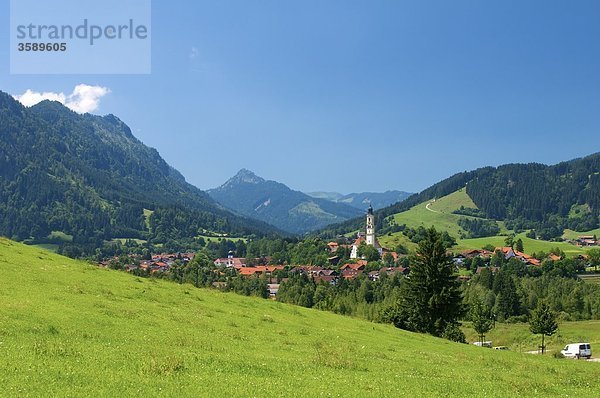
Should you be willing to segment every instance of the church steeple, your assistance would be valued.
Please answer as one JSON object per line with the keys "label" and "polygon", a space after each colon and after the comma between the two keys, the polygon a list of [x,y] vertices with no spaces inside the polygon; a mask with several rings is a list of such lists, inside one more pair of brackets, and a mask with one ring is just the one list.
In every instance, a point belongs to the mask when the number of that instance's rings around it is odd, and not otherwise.
{"label": "church steeple", "polygon": [[367,212],[366,223],[366,244],[374,246],[375,244],[375,218],[372,206],[370,205]]}

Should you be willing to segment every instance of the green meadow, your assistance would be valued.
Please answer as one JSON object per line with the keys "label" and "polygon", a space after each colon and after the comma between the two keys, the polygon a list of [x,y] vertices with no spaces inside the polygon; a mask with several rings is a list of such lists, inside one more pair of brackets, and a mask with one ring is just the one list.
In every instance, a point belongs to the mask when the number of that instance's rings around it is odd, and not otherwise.
{"label": "green meadow", "polygon": [[600,390],[599,364],[484,349],[400,330],[390,326],[260,299],[241,296],[153,279],[144,279],[65,258],[38,248],[0,239],[0,395],[9,397],[66,396],[120,397],[124,396],[209,397],[309,397],[486,396],[503,397],[526,396],[589,396]]}
{"label": "green meadow", "polygon": [[[509,232],[503,222],[497,221],[502,235],[482,238],[468,239],[460,239],[461,234],[467,233],[457,224],[460,217],[469,217],[451,213],[461,207],[477,209],[464,188],[434,201],[419,204],[404,212],[391,216],[398,225],[405,224],[409,227],[414,228],[421,226],[428,228],[433,225],[439,230],[446,231],[457,239],[457,245],[451,249],[455,252],[472,249],[480,249],[485,245],[490,244],[495,247],[505,246],[504,240]],[[523,240],[525,252],[529,254],[543,251],[548,252],[552,249],[558,247],[569,256],[585,253],[586,249],[564,242],[552,242],[527,238],[524,232],[515,236]],[[384,247],[392,248],[401,244],[413,250],[416,246],[400,232],[377,238]],[[565,237],[574,238],[580,235],[592,235],[596,233],[600,235],[597,230],[586,232],[577,232],[566,230]]]}
{"label": "green meadow", "polygon": [[[559,328],[557,333],[550,337],[545,337],[545,342],[549,354],[560,351],[568,343],[586,342],[591,344],[594,356],[600,356],[600,320],[592,320],[589,321],[559,322]],[[529,325],[524,323],[511,324],[501,323],[496,323],[495,328],[490,331],[486,336],[486,340],[492,341],[494,346],[507,346],[511,350],[519,352],[525,352],[537,350],[542,338],[538,335],[532,335],[529,330]],[[469,322],[464,324],[463,330],[469,342],[479,341],[476,333],[472,328]]]}

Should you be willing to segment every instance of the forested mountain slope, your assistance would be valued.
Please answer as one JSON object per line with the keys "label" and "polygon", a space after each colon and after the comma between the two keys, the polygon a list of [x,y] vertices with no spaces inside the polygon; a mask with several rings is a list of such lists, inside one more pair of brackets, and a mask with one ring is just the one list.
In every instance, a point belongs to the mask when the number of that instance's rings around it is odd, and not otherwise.
{"label": "forested mountain slope", "polygon": [[233,234],[265,234],[277,232],[274,228],[262,223],[234,215],[216,203],[204,192],[187,183],[181,174],[168,165],[155,149],[146,146],[132,135],[130,128],[113,115],[101,116],[75,113],[57,102],[44,101],[30,108],[24,107],[8,94],[0,92],[0,234],[19,240],[31,239],[36,240],[44,239],[53,231],[72,236],[74,243],[100,246],[102,241],[117,237],[152,239],[158,241],[196,236],[203,229]]}
{"label": "forested mountain slope", "polygon": [[[381,232],[386,230],[385,217],[406,211],[418,204],[448,195],[464,187],[469,196],[485,218],[505,221],[508,228],[517,230],[534,229],[545,239],[560,236],[565,228],[584,231],[596,228],[600,225],[600,153],[550,166],[539,164],[509,164],[496,167],[487,167],[465,172],[458,173],[396,204],[377,211],[377,225]],[[361,227],[362,219],[354,219],[328,228],[322,231],[324,235],[330,236],[351,231]]]}

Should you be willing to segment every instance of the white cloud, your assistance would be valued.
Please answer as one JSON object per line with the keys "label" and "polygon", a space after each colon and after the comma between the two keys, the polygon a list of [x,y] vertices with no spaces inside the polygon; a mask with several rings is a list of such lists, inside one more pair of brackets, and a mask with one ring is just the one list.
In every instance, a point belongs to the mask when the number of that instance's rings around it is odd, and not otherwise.
{"label": "white cloud", "polygon": [[47,92],[36,92],[29,89],[21,95],[13,96],[25,106],[32,106],[44,100],[58,101],[73,111],[80,113],[92,112],[98,108],[101,98],[110,92],[108,88],[100,86],[92,86],[84,84],[80,84],[76,86],[71,94],[67,95],[63,93]]}
{"label": "white cloud", "polygon": [[25,106],[32,106],[44,100],[49,100],[56,101],[60,102],[64,104],[66,99],[65,95],[63,93],[43,92],[35,92],[29,89],[23,94],[14,96],[15,98]]}

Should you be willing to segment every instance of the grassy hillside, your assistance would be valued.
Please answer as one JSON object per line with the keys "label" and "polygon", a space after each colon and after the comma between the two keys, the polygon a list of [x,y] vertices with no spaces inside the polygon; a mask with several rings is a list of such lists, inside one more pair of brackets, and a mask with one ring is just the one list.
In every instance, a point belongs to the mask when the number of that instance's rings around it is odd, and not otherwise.
{"label": "grassy hillside", "polygon": [[600,228],[596,229],[582,232],[574,231],[569,229],[565,229],[563,236],[563,238],[568,239],[576,239],[580,236],[587,235],[593,235],[600,236]]}
{"label": "grassy hillside", "polygon": [[331,395],[356,397],[415,396],[565,396],[587,396],[600,388],[600,380],[589,375],[599,372],[598,364],[482,349],[403,331],[387,326],[318,311],[161,281],[141,279],[115,271],[101,269],[36,248],[0,239],[0,347],[3,359],[0,363],[0,396],[258,396],[262,397]]}
{"label": "grassy hillside", "polygon": [[452,235],[458,237],[461,231],[465,232],[457,223],[459,218],[465,216],[461,216],[451,213],[462,205],[467,208],[476,208],[463,188],[451,194],[435,200],[422,203],[413,207],[407,211],[393,215],[394,220],[398,225],[405,224],[410,227],[417,227],[421,225],[427,227],[434,225],[439,229],[448,231]]}
{"label": "grassy hillside", "polygon": [[[526,233],[516,234],[516,239],[521,238],[524,246],[525,252],[529,254],[543,251],[547,253],[552,249],[558,247],[568,256],[573,256],[579,254],[585,253],[586,249],[564,242],[554,242],[532,239],[525,236]],[[471,249],[481,249],[484,245],[489,244],[497,247],[505,245],[504,241],[506,237],[504,236],[491,237],[470,239],[458,239],[457,241],[458,245],[452,248],[456,251]]]}
{"label": "grassy hillside", "polygon": [[[391,215],[397,224],[405,224],[409,227],[415,228],[419,226],[429,227],[433,225],[439,230],[447,231],[456,238],[458,245],[452,248],[457,251],[471,249],[481,249],[485,244],[490,244],[496,247],[504,246],[505,236],[498,236],[470,239],[460,239],[461,232],[466,233],[458,224],[459,217],[469,217],[451,213],[461,207],[476,209],[476,206],[463,188],[446,196],[419,204],[404,212]],[[551,242],[527,238],[523,233],[516,236],[524,241],[525,252],[529,254],[542,251],[548,252],[553,248],[558,247],[568,255],[574,255],[584,253],[585,249],[563,242]],[[383,236],[378,239],[383,246],[393,248],[398,244],[402,244],[410,248],[416,247],[401,233],[395,233],[390,236]],[[596,233],[598,229],[587,233],[579,233],[567,230],[566,234],[570,237]],[[497,222],[502,234],[509,234],[503,222]]]}

